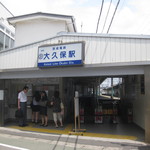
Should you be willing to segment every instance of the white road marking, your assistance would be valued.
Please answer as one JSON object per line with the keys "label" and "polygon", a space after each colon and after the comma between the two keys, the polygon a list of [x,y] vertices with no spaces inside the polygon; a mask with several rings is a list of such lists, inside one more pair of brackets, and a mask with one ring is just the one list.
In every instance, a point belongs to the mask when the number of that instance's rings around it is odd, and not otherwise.
{"label": "white road marking", "polygon": [[2,146],[15,149],[18,150],[30,150],[28,149],[18,147],[5,144],[0,143],[0,146]]}

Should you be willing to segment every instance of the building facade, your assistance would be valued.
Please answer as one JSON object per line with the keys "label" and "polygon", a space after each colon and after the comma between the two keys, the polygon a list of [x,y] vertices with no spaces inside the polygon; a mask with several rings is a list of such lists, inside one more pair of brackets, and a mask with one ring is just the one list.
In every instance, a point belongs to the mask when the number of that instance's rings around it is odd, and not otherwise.
{"label": "building facade", "polygon": [[[51,14],[39,12],[31,14],[30,14],[8,18],[9,23],[13,25],[14,26],[16,30],[15,39],[15,47],[16,47],[39,41],[44,40],[51,37],[55,36],[58,32],[76,32],[76,26],[74,20],[75,19],[71,16],[63,15]],[[30,37],[29,35],[30,33]]]}
{"label": "building facade", "polygon": [[15,38],[14,36],[15,30],[13,26],[8,23],[7,18],[9,17],[13,17],[13,15],[0,1],[0,51],[8,49],[14,47],[14,38]]}
{"label": "building facade", "polygon": [[[23,85],[27,85],[31,88],[28,97],[32,99],[32,92],[36,90],[47,90],[49,99],[52,96],[54,91],[58,89],[65,104],[65,118],[68,122],[72,120],[74,106],[73,105],[74,92],[79,91],[80,98],[92,97],[91,108],[96,106],[94,104],[98,97],[97,90],[99,85],[108,77],[112,78],[115,77],[122,78],[123,83],[121,85],[120,92],[121,104],[128,103],[132,103],[133,107],[133,122],[142,128],[145,132],[146,141],[150,141],[149,127],[150,123],[148,116],[150,115],[149,89],[150,83],[149,74],[150,76],[150,54],[149,50],[150,46],[150,36],[124,35],[94,34],[76,33],[76,30],[74,22],[71,16],[65,16],[41,13],[37,13],[33,14],[29,14],[24,16],[13,17],[8,19],[9,22],[16,27],[16,47],[0,52],[0,89],[4,91],[5,96],[4,101],[5,105],[4,122],[10,119],[14,119],[13,113],[17,106],[17,93]],[[32,21],[35,28],[32,32]],[[51,110],[49,110],[49,118],[51,118]],[[45,32],[44,29],[49,30],[49,33]],[[29,115],[27,119],[31,119]],[[57,22],[60,25],[56,26]],[[30,109],[27,110],[30,114]],[[52,25],[47,25],[52,23]],[[122,105],[122,110],[124,106]]]}

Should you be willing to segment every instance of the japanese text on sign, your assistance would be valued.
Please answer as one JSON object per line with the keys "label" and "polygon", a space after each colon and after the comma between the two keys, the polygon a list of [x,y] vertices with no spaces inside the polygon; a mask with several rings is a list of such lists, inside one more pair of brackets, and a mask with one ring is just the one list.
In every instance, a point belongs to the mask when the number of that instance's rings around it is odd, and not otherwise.
{"label": "japanese text on sign", "polygon": [[51,46],[47,46],[39,47],[38,58],[38,67],[54,66],[71,65],[78,65],[83,63],[82,48],[82,44],[84,43],[72,43],[68,44],[58,45]]}

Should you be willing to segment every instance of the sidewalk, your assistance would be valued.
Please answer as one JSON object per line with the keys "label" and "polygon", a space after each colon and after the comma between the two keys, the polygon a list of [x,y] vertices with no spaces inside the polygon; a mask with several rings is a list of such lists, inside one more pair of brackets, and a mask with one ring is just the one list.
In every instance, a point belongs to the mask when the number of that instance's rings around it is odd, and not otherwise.
{"label": "sidewalk", "polygon": [[35,150],[62,150],[111,150],[148,150],[150,149],[150,145],[147,144],[143,142],[140,142],[132,140],[115,139],[107,138],[90,137],[70,135],[58,134],[48,134],[36,132],[22,131],[18,129],[12,129],[5,127],[0,127],[0,143],[4,144],[8,144],[13,146],[17,146],[28,149]]}

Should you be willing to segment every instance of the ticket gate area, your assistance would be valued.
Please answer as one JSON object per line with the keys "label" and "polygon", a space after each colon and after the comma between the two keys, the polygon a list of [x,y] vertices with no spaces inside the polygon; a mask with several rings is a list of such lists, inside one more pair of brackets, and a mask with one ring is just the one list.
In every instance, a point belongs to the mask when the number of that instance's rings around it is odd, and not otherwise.
{"label": "ticket gate area", "polygon": [[[93,102],[93,99],[82,97],[80,100],[79,106],[79,111],[80,117],[79,115],[80,122],[80,126],[82,129],[86,129],[85,133],[83,130],[82,134],[75,133],[75,135],[87,136],[96,137],[108,138],[127,139],[140,141],[144,141],[144,131],[132,122],[132,105],[124,106],[124,111],[126,111],[126,116],[122,116],[126,119],[122,121],[119,116],[120,111],[119,108],[119,102],[115,100],[109,100],[105,101],[99,100],[99,104],[97,104],[97,100],[95,103],[91,104],[91,99]],[[24,127],[19,127],[16,119],[16,122],[8,123],[5,126],[5,127],[22,130],[27,131],[37,132],[59,134],[63,134],[70,135],[70,131],[72,133],[75,127],[74,120],[70,123],[66,122],[68,121],[63,120],[64,124],[62,128],[59,124],[59,126],[60,127],[56,128],[54,123],[53,120],[50,120],[47,127],[40,126],[41,121],[37,124],[31,122],[31,120],[28,121],[28,126]]]}
{"label": "ticket gate area", "polygon": [[[65,78],[61,80],[62,85],[59,84],[59,79],[29,79],[15,80],[11,81],[10,88],[7,89],[8,95],[8,99],[6,107],[8,111],[5,111],[6,114],[4,115],[4,104],[3,100],[0,100],[0,124],[2,127],[4,123],[6,127],[29,131],[49,133],[60,134],[69,134],[74,128],[74,106],[73,102],[75,91],[79,91],[79,104],[80,124],[81,128],[86,129],[86,133],[84,131],[83,136],[107,137],[114,138],[123,138],[127,139],[140,140],[144,141],[144,130],[139,127],[133,123],[134,118],[133,109],[134,108],[133,103],[126,100],[122,101],[122,98],[126,97],[126,90],[128,96],[133,96],[132,89],[128,88],[125,90],[126,87],[125,85],[131,85],[132,82],[132,87],[137,85],[136,82],[134,86],[134,83],[133,76],[126,78],[124,78],[124,82],[120,82],[122,84],[112,85],[106,89],[103,88],[102,92],[100,86],[102,82],[107,78],[105,77],[98,78],[96,77],[68,78]],[[42,127],[38,124],[31,123],[31,118],[32,114],[30,108],[28,108],[29,113],[28,116],[28,121],[29,125],[25,127],[18,127],[17,122],[14,117],[14,113],[17,108],[17,93],[19,89],[21,89],[26,82],[31,84],[28,85],[31,90],[28,96],[29,103],[28,106],[29,106],[32,99],[32,94],[34,90],[44,90],[48,92],[49,100],[53,95],[54,90],[61,90],[62,92],[63,101],[65,105],[64,125],[63,127],[55,128],[53,121],[52,111],[50,108],[48,114],[49,122],[48,127]],[[9,85],[9,80],[5,82]],[[3,118],[7,115],[6,120]],[[9,119],[10,123],[6,121]]]}

